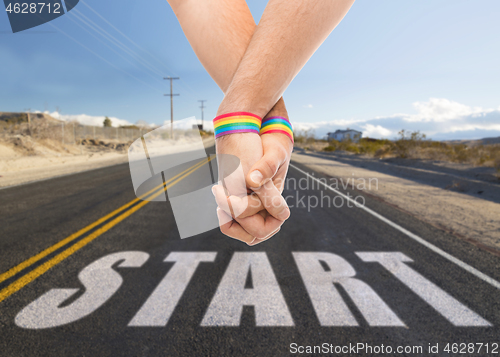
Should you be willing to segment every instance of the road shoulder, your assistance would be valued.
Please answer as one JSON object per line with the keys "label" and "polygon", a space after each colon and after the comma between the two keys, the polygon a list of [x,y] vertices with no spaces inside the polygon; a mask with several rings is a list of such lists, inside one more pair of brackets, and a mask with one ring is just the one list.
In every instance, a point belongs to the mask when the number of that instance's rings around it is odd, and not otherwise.
{"label": "road shoulder", "polygon": [[365,168],[361,159],[359,165],[354,165],[338,161],[333,158],[294,152],[292,156],[292,161],[302,164],[313,170],[331,177],[329,184],[339,189],[346,188],[359,190],[376,197],[444,230],[469,241],[487,250],[500,252],[500,224],[498,220],[500,213],[500,204],[473,196],[458,192],[454,192],[440,187],[422,183],[422,179],[418,181],[410,178],[402,178],[390,173],[390,170],[372,170]]}

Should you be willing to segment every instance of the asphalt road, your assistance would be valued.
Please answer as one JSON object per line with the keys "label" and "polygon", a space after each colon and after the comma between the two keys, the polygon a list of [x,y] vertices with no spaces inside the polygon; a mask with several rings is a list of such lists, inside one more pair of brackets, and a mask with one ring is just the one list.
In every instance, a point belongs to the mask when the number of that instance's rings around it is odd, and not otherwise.
{"label": "asphalt road", "polygon": [[[374,198],[348,188],[335,193],[307,176],[304,171],[331,184],[331,179],[295,164],[290,168],[288,185],[284,193],[291,207],[291,217],[276,236],[254,248],[223,236],[217,229],[186,239],[180,238],[170,203],[135,200],[128,164],[125,164],[0,190],[0,356],[231,356],[338,355],[479,356],[500,355],[500,258],[444,232]],[[198,171],[187,171],[193,162],[166,174],[167,184],[176,186],[178,196],[203,182]],[[364,202],[367,209],[356,207],[342,195],[348,194]],[[191,218],[195,224],[202,218],[195,215]]]}

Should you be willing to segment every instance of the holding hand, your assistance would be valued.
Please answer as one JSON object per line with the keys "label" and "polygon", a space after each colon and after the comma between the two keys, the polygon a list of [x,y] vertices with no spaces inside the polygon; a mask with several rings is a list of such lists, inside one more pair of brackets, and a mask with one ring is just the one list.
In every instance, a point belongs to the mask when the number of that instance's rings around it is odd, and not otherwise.
{"label": "holding hand", "polygon": [[[227,187],[214,187],[214,193],[219,206],[218,217],[232,216],[234,220],[220,227],[223,233],[252,245],[261,242],[276,233],[289,214],[289,209],[281,196],[293,146],[293,141],[282,96],[286,88],[316,50],[347,13],[354,0],[269,0],[258,26],[256,26],[245,0],[168,0],[178,19],[188,40],[203,65],[225,94],[224,100],[219,107],[219,114],[239,112],[250,112],[261,118],[269,119],[275,116],[282,117],[285,121],[276,120],[263,132],[245,133],[231,134],[216,140],[217,154],[230,154],[239,157],[246,177],[245,183],[230,182]],[[283,131],[275,131],[273,125],[278,125]]]}
{"label": "holding hand", "polygon": [[[280,227],[290,214],[287,204],[281,195],[293,145],[288,133],[284,134],[280,133],[280,122],[287,121],[283,118],[266,120],[263,125],[266,135],[259,136],[249,127],[247,132],[227,135],[218,137],[216,146],[218,157],[224,154],[230,154],[238,157],[246,177],[245,181],[235,175],[227,177],[224,160],[219,160],[219,177],[223,178],[222,185],[214,186],[213,191],[220,209],[218,213],[221,224],[221,231],[228,236],[241,240],[251,245],[259,243],[277,233]],[[215,121],[216,135],[220,135],[222,126],[226,130],[237,128],[245,128],[244,118],[238,121],[235,116],[230,119],[233,126]],[[229,216],[235,220],[222,225],[228,220]]]}

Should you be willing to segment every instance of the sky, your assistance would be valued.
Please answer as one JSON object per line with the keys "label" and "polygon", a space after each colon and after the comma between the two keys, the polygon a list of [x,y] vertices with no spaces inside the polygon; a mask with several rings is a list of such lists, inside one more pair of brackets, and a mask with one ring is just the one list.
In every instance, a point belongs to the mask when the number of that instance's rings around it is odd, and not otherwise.
{"label": "sky", "polygon": [[[364,136],[393,139],[401,129],[419,130],[434,140],[472,139],[500,136],[500,23],[498,19],[500,4],[499,0],[426,0],[412,1],[390,0],[357,0],[345,18],[308,62],[286,90],[284,97],[294,130],[310,130],[320,137],[331,131],[348,127],[362,131]],[[65,120],[77,120],[85,124],[101,125],[104,116],[110,117],[115,126],[144,121],[159,126],[170,119],[169,84],[163,77],[168,76],[180,77],[174,84],[174,92],[181,95],[174,98],[174,120],[201,116],[198,100],[206,100],[205,123],[209,126],[224,95],[204,69],[193,52],[166,0],[152,0],[145,2],[126,0],[80,0],[79,4],[67,14],[35,28],[12,34],[6,12],[0,12],[0,111],[46,111]],[[257,23],[265,8],[266,0],[248,0],[248,4]]]}

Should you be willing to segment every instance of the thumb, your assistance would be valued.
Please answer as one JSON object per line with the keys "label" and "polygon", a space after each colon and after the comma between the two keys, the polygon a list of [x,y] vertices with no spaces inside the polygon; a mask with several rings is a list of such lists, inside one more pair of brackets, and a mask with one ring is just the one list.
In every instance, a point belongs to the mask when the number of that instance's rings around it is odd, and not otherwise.
{"label": "thumb", "polygon": [[285,161],[287,157],[287,153],[281,145],[274,145],[266,149],[263,156],[250,170],[246,177],[246,183],[248,187],[253,188],[258,188],[260,187],[275,176],[278,170]]}

